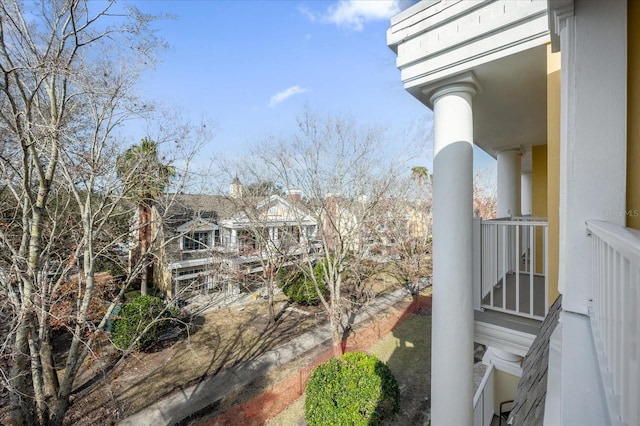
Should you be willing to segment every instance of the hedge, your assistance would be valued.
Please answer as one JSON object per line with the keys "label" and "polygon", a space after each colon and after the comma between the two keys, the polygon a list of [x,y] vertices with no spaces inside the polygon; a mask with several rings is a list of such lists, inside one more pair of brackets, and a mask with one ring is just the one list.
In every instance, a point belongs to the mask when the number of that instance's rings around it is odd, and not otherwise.
{"label": "hedge", "polygon": [[399,411],[399,390],[398,383],[387,365],[372,355],[358,352],[344,354],[340,359],[333,358],[316,368],[312,373],[306,389],[305,410],[305,418],[310,426],[321,425],[379,425],[382,419],[386,418]]}
{"label": "hedge", "polygon": [[176,317],[176,312],[170,308],[165,310],[165,304],[160,298],[153,296],[139,296],[124,305],[115,321],[112,336],[113,343],[120,349],[127,349],[140,333],[153,321],[156,321],[144,334],[132,348],[135,350],[143,350],[147,348],[157,341],[158,337],[166,331],[171,325],[171,319]]}
{"label": "hedge", "polygon": [[[308,273],[302,270],[289,271],[286,267],[278,269],[277,278],[278,282],[283,291],[283,293],[293,301],[300,304],[307,305],[317,305],[321,301],[312,279],[308,279]],[[326,291],[324,283],[322,266],[323,262],[318,262],[313,269],[314,276],[319,288],[322,293]]]}

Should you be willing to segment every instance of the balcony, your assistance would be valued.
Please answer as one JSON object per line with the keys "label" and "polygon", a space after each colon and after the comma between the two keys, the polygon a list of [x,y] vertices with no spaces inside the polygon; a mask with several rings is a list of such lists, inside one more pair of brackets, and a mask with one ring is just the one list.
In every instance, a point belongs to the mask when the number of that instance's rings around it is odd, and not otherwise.
{"label": "balcony", "polygon": [[592,335],[611,424],[640,424],[640,336],[640,317],[637,309],[640,304],[640,231],[601,221],[587,221],[587,230],[592,239],[593,283],[591,304],[589,314]]}
{"label": "balcony", "polygon": [[474,259],[477,269],[474,275],[474,309],[482,311],[489,310],[542,321],[548,312],[547,254],[548,230],[546,218],[519,217],[506,219],[486,220],[475,219],[474,224],[474,244],[475,248]]}

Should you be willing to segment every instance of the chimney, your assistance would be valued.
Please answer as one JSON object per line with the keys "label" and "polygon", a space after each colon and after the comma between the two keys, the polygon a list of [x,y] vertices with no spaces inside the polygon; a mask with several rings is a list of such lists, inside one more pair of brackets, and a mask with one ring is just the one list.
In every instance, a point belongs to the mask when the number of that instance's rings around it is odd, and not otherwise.
{"label": "chimney", "polygon": [[297,189],[291,189],[287,190],[287,196],[288,200],[289,200],[296,203],[301,203],[302,199],[302,191]]}
{"label": "chimney", "polygon": [[232,182],[231,183],[229,189],[229,195],[233,198],[241,198],[243,195],[243,186],[236,175]]}

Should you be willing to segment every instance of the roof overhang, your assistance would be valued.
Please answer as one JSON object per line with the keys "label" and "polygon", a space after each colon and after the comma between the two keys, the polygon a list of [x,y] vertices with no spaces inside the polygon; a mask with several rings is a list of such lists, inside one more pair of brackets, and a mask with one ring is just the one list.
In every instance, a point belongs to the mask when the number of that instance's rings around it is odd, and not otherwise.
{"label": "roof overhang", "polygon": [[388,45],[397,53],[397,63],[405,89],[429,108],[433,108],[431,97],[435,90],[462,76],[473,75],[480,89],[473,100],[474,128],[474,142],[493,157],[500,150],[546,144],[546,65],[547,45],[550,41],[547,14],[547,1],[425,1],[415,5],[393,18],[387,34]]}

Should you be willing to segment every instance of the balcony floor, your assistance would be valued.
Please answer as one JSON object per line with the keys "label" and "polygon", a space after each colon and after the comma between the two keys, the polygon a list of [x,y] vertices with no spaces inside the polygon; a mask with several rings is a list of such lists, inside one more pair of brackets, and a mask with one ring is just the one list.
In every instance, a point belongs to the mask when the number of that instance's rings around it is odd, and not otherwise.
{"label": "balcony floor", "polygon": [[[482,306],[487,309],[496,308],[501,309],[505,309],[516,312],[516,273],[510,273],[506,275],[506,286],[504,286],[502,278],[493,288],[493,305],[491,305],[491,293],[488,293],[482,300]],[[544,287],[545,285],[545,280],[544,276],[534,275],[533,284],[533,314],[537,316],[544,317],[546,304]],[[530,314],[530,274],[519,273],[519,313]],[[503,307],[503,293],[506,289],[506,294],[505,303],[506,307]]]}
{"label": "balcony floor", "polygon": [[483,311],[479,310],[474,310],[474,319],[475,321],[489,324],[500,327],[506,328],[520,332],[529,334],[535,337],[538,333],[540,328],[541,322],[540,320],[513,315],[499,311],[493,311],[488,309]]}

